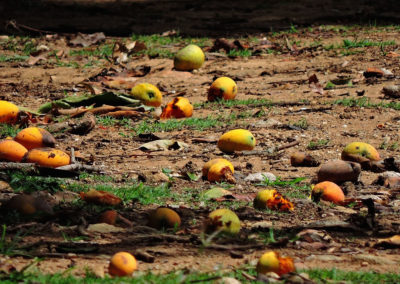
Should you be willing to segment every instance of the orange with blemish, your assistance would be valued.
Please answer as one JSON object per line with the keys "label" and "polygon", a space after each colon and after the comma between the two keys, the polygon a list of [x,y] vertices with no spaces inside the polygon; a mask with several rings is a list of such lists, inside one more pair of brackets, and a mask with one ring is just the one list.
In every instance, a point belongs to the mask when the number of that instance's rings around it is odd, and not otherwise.
{"label": "orange with blemish", "polygon": [[54,146],[56,142],[55,138],[46,130],[41,128],[35,127],[30,127],[22,130],[18,133],[14,139],[16,141],[25,146],[28,150],[36,148],[47,147],[54,147]]}
{"label": "orange with blemish", "polygon": [[52,148],[36,148],[29,150],[23,159],[23,162],[34,163],[40,166],[47,167],[55,168],[63,166],[70,164],[70,156],[64,152],[60,150]]}
{"label": "orange with blemish", "polygon": [[344,194],[342,190],[339,186],[332,182],[328,181],[324,181],[315,185],[312,190],[312,196],[313,200],[317,201],[320,199],[327,201],[329,201],[335,204],[342,204],[345,198]]}
{"label": "orange with blemish", "polygon": [[128,276],[132,274],[137,268],[137,262],[134,256],[127,252],[118,252],[112,256],[108,269],[110,275],[115,276]]}

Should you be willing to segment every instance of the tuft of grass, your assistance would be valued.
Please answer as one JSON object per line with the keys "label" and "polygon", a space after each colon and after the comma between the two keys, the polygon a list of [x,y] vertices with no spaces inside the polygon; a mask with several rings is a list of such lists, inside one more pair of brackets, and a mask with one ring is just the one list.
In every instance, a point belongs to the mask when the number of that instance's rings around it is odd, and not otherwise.
{"label": "tuft of grass", "polygon": [[312,280],[313,278],[317,283],[321,283],[340,282],[344,281],[347,283],[363,283],[367,284],[372,283],[400,283],[400,274],[390,273],[384,273],[382,274],[374,272],[352,271],[344,271],[336,269],[329,269],[331,270],[323,269],[313,269],[306,271]]}
{"label": "tuft of grass", "polygon": [[11,188],[13,188],[14,192],[34,192],[38,191],[45,190],[52,192],[55,192],[61,190],[63,185],[65,184],[65,180],[61,178],[50,177],[36,176],[32,176],[22,171],[9,171],[7,174],[9,178],[9,183]]}
{"label": "tuft of grass", "polygon": [[387,46],[391,46],[396,45],[396,41],[373,41],[366,39],[360,40],[356,40],[344,39],[342,43],[340,44],[333,44],[325,46],[324,47],[325,50],[342,49],[348,49],[361,48],[377,46],[381,48]]}
{"label": "tuft of grass", "polygon": [[326,147],[328,145],[329,141],[328,139],[321,139],[317,141],[310,141],[308,145],[307,144],[307,149],[312,150],[314,150]]}
{"label": "tuft of grass", "polygon": [[114,47],[114,44],[105,44],[99,46],[95,49],[91,48],[87,48],[75,50],[71,50],[69,53],[70,56],[74,56],[91,57],[98,57],[106,59],[112,55]]}
{"label": "tuft of grass", "polygon": [[232,49],[234,50],[230,50],[227,54],[228,57],[248,57],[252,56],[252,51],[248,49],[238,50]]}
{"label": "tuft of grass", "polygon": [[8,136],[15,137],[18,132],[19,132],[19,128],[17,126],[4,123],[0,123],[0,138],[5,138]]}
{"label": "tuft of grass", "polygon": [[231,107],[245,105],[243,106],[262,107],[260,106],[270,107],[274,106],[275,103],[270,100],[266,99],[248,99],[244,100],[220,100],[212,102],[206,102],[198,103],[194,104],[194,107],[199,108],[205,108],[220,109],[221,106],[227,107]]}
{"label": "tuft of grass", "polygon": [[295,122],[291,123],[291,125],[292,125],[299,128],[304,130],[308,129],[309,125],[307,120],[305,119],[307,118],[302,117],[301,119]]}
{"label": "tuft of grass", "polygon": [[392,102],[386,103],[382,101],[382,102],[377,103],[371,102],[370,98],[364,97],[360,97],[362,98],[349,98],[341,99],[328,103],[330,104],[347,106],[348,107],[356,107],[377,108],[389,108],[397,110],[400,110],[400,103],[398,102]]}
{"label": "tuft of grass", "polygon": [[10,56],[4,55],[0,55],[0,62],[19,62],[26,61],[29,57],[30,56],[22,55],[15,54],[13,55],[8,55]]}

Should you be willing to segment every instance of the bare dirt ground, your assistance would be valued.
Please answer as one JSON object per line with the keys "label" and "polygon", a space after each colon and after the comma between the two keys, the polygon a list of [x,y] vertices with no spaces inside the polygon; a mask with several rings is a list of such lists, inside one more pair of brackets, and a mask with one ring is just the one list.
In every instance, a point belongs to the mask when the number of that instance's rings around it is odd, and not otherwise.
{"label": "bare dirt ground", "polygon": [[[396,84],[400,75],[397,43],[385,46],[379,43],[395,41],[399,35],[397,28],[315,28],[275,35],[268,38],[274,45],[271,52],[264,51],[249,57],[227,57],[223,51],[206,52],[207,60],[201,69],[191,72],[173,71],[173,61],[168,58],[150,58],[146,56],[131,56],[125,66],[132,70],[146,65],[152,70],[143,77],[138,77],[136,83],[147,82],[157,85],[163,92],[163,106],[179,93],[196,105],[193,117],[200,118],[236,115],[235,121],[202,130],[187,126],[169,131],[151,133],[163,139],[175,139],[186,143],[190,146],[184,151],[170,150],[147,154],[139,149],[144,140],[133,131],[144,119],[131,119],[129,127],[119,124],[106,125],[98,119],[96,127],[85,135],[54,133],[60,149],[69,150],[71,146],[80,153],[83,162],[104,168],[107,175],[114,178],[113,184],[118,186],[131,179],[141,178],[148,186],[168,182],[172,193],[177,194],[178,198],[170,198],[161,202],[176,209],[183,219],[182,228],[175,233],[169,231],[158,234],[146,227],[146,216],[157,204],[144,205],[137,202],[127,202],[117,210],[134,224],[132,228],[122,228],[121,232],[105,233],[85,232],[87,224],[96,223],[99,213],[84,206],[79,208],[65,204],[56,211],[55,216],[32,219],[17,218],[12,220],[2,217],[10,236],[33,229],[17,245],[21,247],[27,246],[28,254],[44,258],[35,266],[45,273],[56,273],[75,266],[73,272],[80,276],[89,268],[98,275],[104,275],[111,254],[121,250],[131,251],[139,260],[139,271],[165,272],[181,269],[204,271],[231,269],[254,263],[266,249],[276,249],[294,258],[297,269],[320,268],[337,268],[356,271],[399,272],[400,259],[398,246],[375,246],[378,239],[400,234],[399,205],[395,189],[371,184],[381,174],[363,170],[359,183],[345,185],[348,198],[372,198],[376,206],[372,226],[368,221],[367,206],[332,206],[327,203],[314,203],[306,197],[311,191],[288,186],[278,187],[279,191],[293,201],[295,209],[292,213],[278,213],[255,210],[250,200],[261,187],[243,180],[249,173],[270,172],[286,182],[304,176],[300,186],[310,186],[318,168],[312,167],[294,167],[290,165],[290,154],[296,150],[309,153],[322,163],[339,158],[345,145],[354,141],[364,141],[376,147],[382,158],[397,157],[399,153],[399,114],[395,107],[382,107],[397,100],[383,96],[382,91],[383,86]],[[46,45],[50,52],[65,51],[60,62],[52,55],[31,65],[28,61],[0,63],[0,98],[34,110],[45,102],[83,91],[77,84],[99,73],[104,68],[123,68],[99,56],[96,63],[83,67],[91,60],[86,56],[72,56],[70,50],[83,49],[69,46],[65,37],[43,37],[34,38],[34,46]],[[200,202],[187,193],[198,194],[214,186],[205,180],[192,181],[184,179],[180,174],[188,162],[192,162],[192,170],[199,175],[204,162],[216,157],[224,157],[233,161],[237,174],[237,183],[229,189],[243,200]],[[199,237],[204,219],[213,207],[232,207],[243,223],[239,238],[217,240],[209,246],[202,246]],[[214,78],[227,75],[237,82],[239,91],[236,100],[268,100],[280,104],[265,106],[255,104],[231,106],[205,104],[208,89]],[[256,152],[247,154],[224,155],[216,146],[216,141],[225,131],[239,127],[249,129],[257,139]],[[21,269],[33,260],[29,256],[1,256],[1,264]],[[322,86],[338,78],[347,78],[345,84],[326,91],[309,85],[309,77],[315,74]],[[392,73],[365,78],[364,71],[371,67],[387,69]],[[2,55],[11,56],[26,43],[27,39],[14,38],[17,43],[16,51],[8,49],[6,44],[2,45]],[[344,38],[356,43],[366,40],[379,46],[342,47]],[[370,105],[345,105],[332,102],[353,98],[355,102],[365,99]],[[82,232],[87,233],[86,239],[72,244],[63,237],[62,232],[72,237],[82,236]],[[269,234],[272,227],[274,231],[276,242],[264,242],[259,233]],[[310,238],[293,239],[300,231],[315,229]],[[254,51],[263,39],[253,42],[249,38],[240,40]],[[174,52],[185,44],[169,44],[163,48]],[[289,145],[295,141],[299,144],[273,152],[274,147]],[[166,168],[171,170],[172,180],[162,171]],[[66,66],[68,62],[78,62],[78,68]],[[145,253],[155,257],[153,262],[143,257]],[[106,44],[122,39],[109,37]],[[103,183],[96,181],[83,179],[83,183]],[[149,123],[158,124],[154,118],[149,118]],[[333,44],[333,49],[323,48]],[[95,50],[95,45],[85,50]],[[383,103],[379,107],[372,103]]]}

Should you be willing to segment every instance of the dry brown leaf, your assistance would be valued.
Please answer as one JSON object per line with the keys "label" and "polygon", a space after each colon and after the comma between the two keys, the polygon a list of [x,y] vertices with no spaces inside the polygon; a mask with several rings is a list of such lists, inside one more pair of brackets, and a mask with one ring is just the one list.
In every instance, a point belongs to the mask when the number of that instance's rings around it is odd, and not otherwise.
{"label": "dry brown leaf", "polygon": [[105,36],[103,32],[97,32],[99,33],[87,34],[78,33],[75,38],[71,39],[69,42],[70,45],[75,46],[80,46],[87,47],[95,44],[104,40],[105,40]]}

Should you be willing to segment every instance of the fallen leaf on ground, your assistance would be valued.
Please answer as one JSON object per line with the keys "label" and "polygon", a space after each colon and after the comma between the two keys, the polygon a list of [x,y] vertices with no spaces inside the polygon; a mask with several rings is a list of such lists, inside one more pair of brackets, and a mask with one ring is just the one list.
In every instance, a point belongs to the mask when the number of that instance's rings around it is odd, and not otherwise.
{"label": "fallen leaf on ground", "polygon": [[143,144],[139,147],[140,150],[145,151],[155,151],[176,150],[181,150],[189,147],[189,145],[183,142],[172,140],[163,139],[161,140],[157,140],[153,141]]}
{"label": "fallen leaf on ground", "polygon": [[87,47],[95,44],[101,41],[105,40],[105,36],[103,32],[97,32],[99,33],[87,34],[78,33],[75,38],[71,39],[69,42],[70,45],[75,46],[80,46]]}

